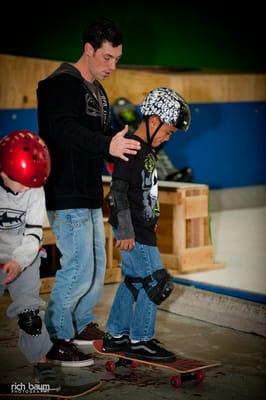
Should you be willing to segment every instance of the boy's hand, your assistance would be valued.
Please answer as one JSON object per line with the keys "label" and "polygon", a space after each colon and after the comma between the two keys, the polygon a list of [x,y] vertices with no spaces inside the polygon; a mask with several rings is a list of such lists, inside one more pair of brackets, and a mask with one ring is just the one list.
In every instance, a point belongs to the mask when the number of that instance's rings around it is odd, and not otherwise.
{"label": "boy's hand", "polygon": [[5,278],[1,283],[1,284],[5,285],[13,281],[21,272],[21,268],[19,264],[15,261],[11,260],[4,264],[2,264],[1,270],[7,274]]}
{"label": "boy's hand", "polygon": [[135,240],[133,239],[124,239],[122,240],[117,240],[116,242],[116,246],[119,250],[128,251],[132,250],[132,249],[135,245]]}

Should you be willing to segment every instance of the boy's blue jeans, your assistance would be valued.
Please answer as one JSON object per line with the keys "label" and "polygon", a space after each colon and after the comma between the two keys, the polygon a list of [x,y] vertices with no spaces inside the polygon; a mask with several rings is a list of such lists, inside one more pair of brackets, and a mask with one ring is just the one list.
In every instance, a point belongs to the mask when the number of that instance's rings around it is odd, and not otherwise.
{"label": "boy's blue jeans", "polygon": [[56,244],[62,255],[60,259],[61,268],[57,271],[46,315],[46,325],[51,338],[68,339],[72,339],[76,334],[81,332],[88,324],[95,320],[93,313],[93,308],[99,300],[102,290],[104,282],[106,261],[105,248],[105,240],[102,209],[67,209],[48,212],[48,217],[53,231],[56,237]]}
{"label": "boy's blue jeans", "polygon": [[[131,340],[147,341],[154,337],[155,329],[157,305],[150,300],[143,287],[140,283],[135,283],[134,286],[139,289],[138,295],[136,303],[131,292],[127,287],[123,281],[119,286],[114,299],[107,323],[106,330],[113,336],[125,334],[129,335]],[[143,278],[155,271],[163,268],[161,263],[159,249],[155,246],[149,246],[136,242],[135,247],[130,251],[121,251],[122,268],[123,276],[128,275],[134,277],[139,277]]]}

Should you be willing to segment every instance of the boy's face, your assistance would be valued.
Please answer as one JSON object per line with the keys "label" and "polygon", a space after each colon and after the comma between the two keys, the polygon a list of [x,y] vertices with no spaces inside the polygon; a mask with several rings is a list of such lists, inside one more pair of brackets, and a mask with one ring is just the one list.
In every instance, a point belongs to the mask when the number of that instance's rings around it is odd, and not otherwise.
{"label": "boy's face", "polygon": [[163,124],[160,128],[158,132],[156,133],[155,137],[152,142],[152,147],[156,148],[157,147],[161,145],[163,143],[169,140],[172,134],[177,130],[176,128],[172,126],[167,124]]}
{"label": "boy's face", "polygon": [[29,187],[25,186],[18,182],[13,180],[9,177],[2,171],[0,173],[3,180],[5,186],[7,187],[15,193],[21,193],[26,191],[30,189]]}

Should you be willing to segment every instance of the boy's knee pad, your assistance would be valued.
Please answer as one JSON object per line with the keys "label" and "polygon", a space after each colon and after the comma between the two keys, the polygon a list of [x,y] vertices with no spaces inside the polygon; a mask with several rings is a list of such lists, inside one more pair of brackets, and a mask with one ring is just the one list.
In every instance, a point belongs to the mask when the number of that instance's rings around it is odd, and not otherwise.
{"label": "boy's knee pad", "polygon": [[26,310],[19,314],[18,315],[19,319],[18,320],[18,324],[20,328],[28,334],[32,336],[37,336],[41,334],[42,323],[42,319],[41,318],[38,314],[39,314],[39,309],[35,310],[27,310],[26,308]]}
{"label": "boy's knee pad", "polygon": [[164,269],[160,269],[149,275],[144,278],[137,277],[125,276],[125,283],[131,292],[133,296],[135,301],[137,301],[138,294],[139,290],[132,283],[141,283],[143,287],[151,301],[158,305],[162,303],[171,293],[174,287],[172,280],[172,276]]}
{"label": "boy's knee pad", "polygon": [[[143,286],[147,294],[151,301],[158,305],[168,298],[172,291],[174,287],[171,275],[164,269],[160,269],[143,279]],[[157,281],[156,285],[153,283]]]}

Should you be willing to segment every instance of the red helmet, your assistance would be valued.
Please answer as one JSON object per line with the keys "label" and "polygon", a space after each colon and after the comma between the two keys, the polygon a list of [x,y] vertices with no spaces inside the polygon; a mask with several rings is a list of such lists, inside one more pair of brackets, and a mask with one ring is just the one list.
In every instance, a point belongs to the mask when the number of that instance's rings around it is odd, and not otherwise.
{"label": "red helmet", "polygon": [[4,172],[12,179],[28,187],[35,188],[43,186],[47,182],[51,167],[51,162],[49,152],[47,147],[42,139],[34,133],[26,130],[12,132],[5,136],[0,142],[0,170]]}

